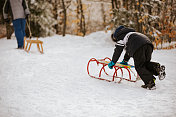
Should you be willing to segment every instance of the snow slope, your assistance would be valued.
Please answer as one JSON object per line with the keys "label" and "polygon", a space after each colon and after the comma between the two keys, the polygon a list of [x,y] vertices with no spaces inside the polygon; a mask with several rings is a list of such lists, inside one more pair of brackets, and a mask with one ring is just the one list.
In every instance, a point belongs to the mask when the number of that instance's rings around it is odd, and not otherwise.
{"label": "snow slope", "polygon": [[[40,40],[44,41],[44,54],[40,54],[37,50],[36,45],[32,45],[31,51],[28,53],[22,50],[15,49],[17,45],[15,39],[10,40],[0,39],[0,117],[176,117],[176,79],[175,74],[176,70],[176,50],[154,50],[152,61],[158,61],[166,66],[167,78],[162,81],[156,80],[157,89],[152,91],[140,88],[143,83],[141,80],[135,83],[124,81],[120,84],[93,79],[88,76],[86,69],[89,59],[93,57],[100,58],[111,57],[114,49],[114,43],[109,39],[110,35],[110,32],[106,33],[102,32],[97,32],[84,37],[80,37],[69,35],[64,37],[56,35],[52,37],[40,38]],[[132,58],[128,63],[133,64]],[[122,60],[123,56],[119,59]]]}

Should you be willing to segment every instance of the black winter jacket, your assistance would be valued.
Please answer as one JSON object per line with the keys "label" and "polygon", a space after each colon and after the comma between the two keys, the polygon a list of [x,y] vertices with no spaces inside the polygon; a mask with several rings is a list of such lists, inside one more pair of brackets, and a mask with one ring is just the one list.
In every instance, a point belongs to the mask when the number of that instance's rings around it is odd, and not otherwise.
{"label": "black winter jacket", "polygon": [[112,59],[112,60],[115,64],[118,60],[124,48],[126,51],[126,53],[124,57],[124,60],[127,61],[131,58],[129,57],[133,57],[133,56],[138,49],[143,46],[147,44],[151,45],[153,49],[153,45],[152,43],[147,36],[144,35],[140,33],[136,32],[135,31],[135,30],[128,28],[124,27],[126,28],[121,29],[118,33],[117,31],[117,37],[115,37],[117,41],[116,48],[114,49],[114,53]]}

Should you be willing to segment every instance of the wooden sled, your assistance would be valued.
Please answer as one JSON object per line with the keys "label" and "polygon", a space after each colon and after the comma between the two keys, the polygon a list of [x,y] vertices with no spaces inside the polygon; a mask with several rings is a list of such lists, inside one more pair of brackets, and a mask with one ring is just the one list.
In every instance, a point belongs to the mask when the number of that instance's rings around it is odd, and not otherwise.
{"label": "wooden sled", "polygon": [[[28,24],[28,20],[27,19],[26,23],[29,30],[29,39],[27,40],[26,37],[24,37],[24,50],[28,52],[30,51],[31,47],[32,44],[36,44],[39,51],[39,52],[43,54],[43,45],[42,47],[43,41],[39,40],[38,41],[38,36],[36,40],[31,39],[32,35],[30,27],[30,20]],[[26,44],[25,45],[26,42],[28,43]],[[29,19],[30,19],[30,18],[29,17]],[[28,47],[28,45],[29,45],[29,46]]]}
{"label": "wooden sled", "polygon": [[[113,73],[112,77],[109,73],[108,74],[105,68],[109,67],[108,66],[108,64],[111,60],[111,59],[107,57],[103,59],[98,59],[98,60],[94,58],[91,58],[88,63],[87,66],[87,71],[89,76],[96,79],[103,80],[110,82],[111,82],[119,83],[123,80],[129,81],[131,82],[135,82],[141,79],[140,78],[140,77],[131,70],[135,68],[134,67],[133,65],[123,65],[119,63],[117,63],[113,66],[112,75]],[[99,75],[97,76],[91,75],[90,72],[89,68],[90,64],[91,63],[95,62],[94,63],[96,62],[97,66],[102,65],[102,67],[100,67]],[[102,71],[104,71],[105,75],[105,76],[109,76],[110,78],[111,79],[103,78],[102,75]],[[124,77],[124,73],[125,71],[128,75],[128,77]],[[119,79],[119,81],[117,82],[117,79]],[[132,78],[133,75],[133,80]]]}
{"label": "wooden sled", "polygon": [[[28,41],[25,37],[24,39],[24,50],[28,52],[30,51],[31,47],[32,44],[36,44],[39,51],[39,52],[43,54],[43,45],[42,47],[43,41],[39,40],[38,41],[38,37],[36,40],[28,39]],[[26,43],[28,44],[25,44]]]}

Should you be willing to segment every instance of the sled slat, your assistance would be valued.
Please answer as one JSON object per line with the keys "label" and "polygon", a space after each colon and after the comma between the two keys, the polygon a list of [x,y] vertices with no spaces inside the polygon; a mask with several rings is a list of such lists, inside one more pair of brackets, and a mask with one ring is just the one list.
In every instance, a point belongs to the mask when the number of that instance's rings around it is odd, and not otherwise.
{"label": "sled slat", "polygon": [[[117,62],[115,65],[115,66],[123,68],[134,68],[134,66],[132,65],[124,65]],[[96,60],[100,63],[107,64],[111,63],[109,62],[111,61],[107,61],[99,59],[100,60]]]}

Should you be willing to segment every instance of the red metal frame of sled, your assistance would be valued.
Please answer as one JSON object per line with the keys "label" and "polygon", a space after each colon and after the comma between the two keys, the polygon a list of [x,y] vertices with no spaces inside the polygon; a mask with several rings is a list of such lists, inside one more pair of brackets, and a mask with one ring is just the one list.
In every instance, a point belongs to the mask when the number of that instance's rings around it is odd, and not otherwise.
{"label": "red metal frame of sled", "polygon": [[[87,65],[87,71],[89,76],[96,79],[103,80],[110,82],[114,82],[115,80],[115,78],[120,78],[120,80],[116,83],[120,83],[122,80],[126,80],[131,82],[135,82],[139,79],[137,75],[136,80],[132,80],[131,77],[131,73],[133,73],[134,75],[135,77],[135,75],[132,71],[130,68],[135,66],[124,66],[126,65],[122,66],[124,65],[120,66],[116,65],[112,67],[115,69],[115,70],[112,77],[114,78],[112,80],[108,80],[101,77],[101,74],[103,70],[104,72],[107,76],[111,76],[105,71],[105,66],[106,66],[109,64],[104,61],[108,60],[111,61],[111,59],[107,57],[106,58],[97,60],[98,59],[92,58],[90,59]],[[89,66],[90,62],[94,62],[94,60],[97,64],[98,66],[99,64],[103,65],[101,69],[100,68],[99,77],[94,76],[90,75],[89,68]],[[127,78],[123,78],[123,69],[126,69],[128,72],[129,76],[128,80]],[[117,75],[117,71],[120,70],[121,72],[122,77],[118,77]]]}

